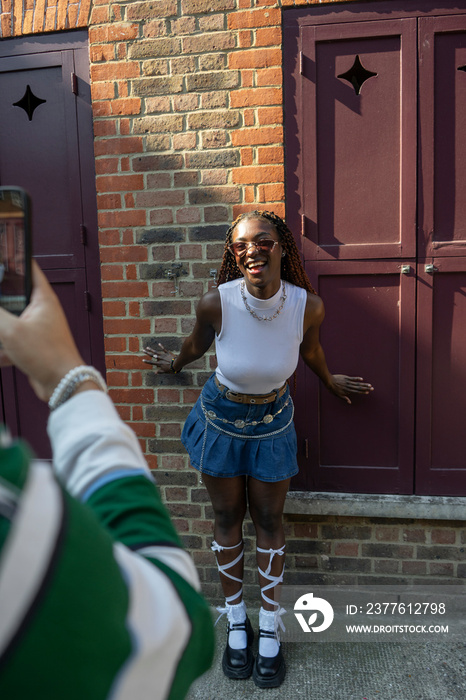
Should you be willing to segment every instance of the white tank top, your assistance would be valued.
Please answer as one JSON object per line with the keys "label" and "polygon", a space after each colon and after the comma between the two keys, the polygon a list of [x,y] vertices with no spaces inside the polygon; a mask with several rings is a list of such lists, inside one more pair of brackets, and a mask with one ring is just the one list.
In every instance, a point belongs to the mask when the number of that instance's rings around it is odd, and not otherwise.
{"label": "white tank top", "polygon": [[[242,297],[240,286],[242,278],[219,285],[218,289],[220,294],[222,313],[222,325],[220,333],[216,337],[216,351],[218,366],[216,372],[219,381],[233,391],[250,394],[264,394],[282,386],[295,370],[299,359],[299,348],[303,338],[303,325],[307,294],[306,290],[285,281],[286,298],[283,308],[278,316],[271,321],[259,321],[247,310]],[[244,291],[249,307],[259,316],[273,316],[281,304],[282,290],[282,283],[278,292],[272,297],[266,300],[258,299],[250,294],[244,284]]]}

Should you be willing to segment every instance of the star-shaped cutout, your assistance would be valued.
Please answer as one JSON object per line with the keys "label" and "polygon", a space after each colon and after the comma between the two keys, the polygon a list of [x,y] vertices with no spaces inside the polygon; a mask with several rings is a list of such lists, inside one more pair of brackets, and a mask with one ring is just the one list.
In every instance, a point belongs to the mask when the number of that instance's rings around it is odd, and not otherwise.
{"label": "star-shaped cutout", "polygon": [[348,71],[337,76],[338,78],[345,79],[353,85],[356,95],[359,95],[363,83],[371,77],[378,75],[364,68],[360,60],[359,55],[356,55],[353,65]]}
{"label": "star-shaped cutout", "polygon": [[17,106],[25,110],[27,114],[30,122],[32,120],[33,114],[36,108],[41,104],[47,101],[37,97],[33,93],[29,85],[28,84],[24,96],[17,102],[13,103],[13,106]]}

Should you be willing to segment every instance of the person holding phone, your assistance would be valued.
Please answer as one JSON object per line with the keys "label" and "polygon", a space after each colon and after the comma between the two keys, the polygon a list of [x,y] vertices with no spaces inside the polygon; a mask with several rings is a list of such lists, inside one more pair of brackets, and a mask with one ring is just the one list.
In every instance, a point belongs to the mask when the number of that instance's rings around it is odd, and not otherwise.
{"label": "person holding phone", "polygon": [[51,410],[48,429],[53,451],[53,466],[33,460],[27,445],[0,430],[0,697],[21,700],[107,700],[183,699],[192,681],[210,667],[213,654],[213,626],[209,607],[201,595],[195,566],[181,544],[132,430],[122,422],[107,394],[104,380],[96,369],[85,365],[76,347],[60,303],[38,266],[34,264],[32,301],[18,318],[0,307],[0,366],[14,365],[28,376],[37,397],[48,402]]}
{"label": "person holding phone", "polygon": [[[205,353],[215,338],[218,367],[204,387],[183,428],[182,440],[190,456],[192,466],[200,471],[214,509],[214,541],[211,547],[216,554],[226,606],[218,609],[228,615],[227,642],[222,662],[224,673],[233,679],[252,677],[259,687],[279,687],[285,676],[285,666],[278,633],[283,612],[279,603],[279,590],[284,571],[285,541],[282,518],[285,499],[291,479],[298,471],[296,435],[293,423],[293,404],[287,381],[294,373],[300,356],[335,396],[350,404],[350,394],[369,394],[373,387],[361,378],[330,374],[319,339],[319,329],[324,317],[324,307],[307,278],[292,234],[283,220],[272,212],[252,211],[238,217],[228,230],[217,286],[202,297],[198,304],[194,329],[184,341],[178,356],[168,353],[163,346],[146,348],[146,362],[155,366],[159,372],[176,373]],[[258,568],[262,604],[259,616],[259,652],[255,661],[251,652],[253,633],[242,596],[244,546],[242,528],[247,505],[256,531]]]}

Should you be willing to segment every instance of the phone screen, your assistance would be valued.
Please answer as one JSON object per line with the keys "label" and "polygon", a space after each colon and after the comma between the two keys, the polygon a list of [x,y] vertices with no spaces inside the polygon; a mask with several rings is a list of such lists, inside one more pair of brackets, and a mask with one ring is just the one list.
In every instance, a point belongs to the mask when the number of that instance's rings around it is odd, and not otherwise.
{"label": "phone screen", "polygon": [[28,194],[22,189],[18,187],[0,187],[0,306],[13,313],[20,314],[25,308],[29,302],[31,287],[31,247],[30,224],[30,203]]}

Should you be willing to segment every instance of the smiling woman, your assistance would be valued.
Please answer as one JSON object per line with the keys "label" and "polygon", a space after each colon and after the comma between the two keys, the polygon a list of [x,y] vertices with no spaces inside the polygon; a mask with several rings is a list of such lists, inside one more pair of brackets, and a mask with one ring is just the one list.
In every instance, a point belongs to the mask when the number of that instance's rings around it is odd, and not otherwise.
{"label": "smiling woman", "polygon": [[[319,329],[324,317],[323,302],[316,295],[304,271],[293,236],[283,220],[271,212],[253,211],[239,217],[228,230],[217,288],[204,295],[198,305],[195,327],[176,358],[165,350],[146,349],[147,361],[162,372],[176,372],[205,353],[215,338],[218,367],[204,387],[185,424],[181,438],[190,456],[192,466],[201,472],[214,509],[214,541],[211,548],[215,552],[226,602],[219,612],[228,614],[227,641],[222,663],[224,673],[233,680],[252,677],[259,687],[279,687],[285,676],[285,665],[278,633],[283,611],[279,603],[279,592],[284,570],[285,541],[282,520],[284,502],[291,478],[298,471],[296,437],[293,421],[294,409],[287,381],[295,370],[300,356],[333,394],[351,404],[349,393],[369,393],[373,388],[360,378],[330,374],[319,339]],[[254,662],[251,647],[254,634],[242,599],[243,553],[242,527],[247,505],[255,528],[257,541],[257,561],[262,604],[259,617],[259,652]]]}

